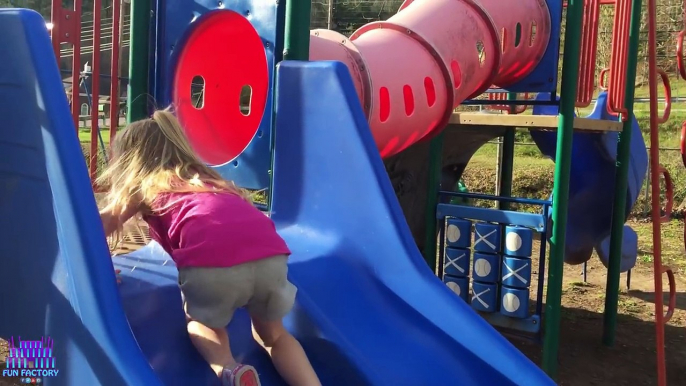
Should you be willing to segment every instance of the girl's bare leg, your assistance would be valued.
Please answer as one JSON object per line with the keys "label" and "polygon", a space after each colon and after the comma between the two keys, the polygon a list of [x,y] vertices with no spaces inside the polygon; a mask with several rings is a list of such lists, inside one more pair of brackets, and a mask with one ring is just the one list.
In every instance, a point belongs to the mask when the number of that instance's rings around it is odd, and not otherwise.
{"label": "girl's bare leg", "polygon": [[192,342],[201,355],[210,365],[213,370],[219,377],[224,367],[230,369],[236,366],[236,362],[232,355],[230,347],[228,334],[225,328],[217,329],[206,326],[196,321],[190,320],[187,325],[187,329]]}
{"label": "girl's bare leg", "polygon": [[261,340],[264,346],[270,354],[273,363],[277,371],[290,386],[322,386],[308,359],[301,345],[284,327],[281,321],[261,321],[253,316],[253,328]]}

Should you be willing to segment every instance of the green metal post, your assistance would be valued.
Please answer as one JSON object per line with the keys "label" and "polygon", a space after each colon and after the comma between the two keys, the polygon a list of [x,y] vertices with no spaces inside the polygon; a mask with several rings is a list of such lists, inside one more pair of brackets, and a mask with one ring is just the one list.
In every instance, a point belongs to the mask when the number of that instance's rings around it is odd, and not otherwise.
{"label": "green metal post", "polygon": [[127,102],[127,124],[144,118],[148,116],[147,106],[149,58],[149,37],[151,13],[151,5],[150,0],[131,0],[130,48],[129,63],[129,81],[127,93],[128,97]]}
{"label": "green metal post", "polygon": [[[512,197],[512,191],[513,170],[514,156],[515,138],[516,128],[507,128],[504,137],[503,135],[502,151],[501,164],[499,168],[500,172],[499,181],[499,188],[500,196],[507,197]],[[508,210],[510,207],[510,203],[506,202],[499,202],[499,209],[504,210]],[[516,93],[508,93],[508,100],[516,100]],[[510,108],[517,108],[514,105]]]}
{"label": "green metal post", "polygon": [[287,0],[285,18],[285,34],[283,60],[296,60],[307,61],[309,58],[309,44],[310,40],[309,31],[311,7],[311,0]]}
{"label": "green metal post", "polygon": [[429,157],[428,184],[425,214],[426,212],[426,228],[424,248],[424,256],[425,260],[431,269],[435,272],[437,265],[437,243],[436,236],[437,227],[436,212],[440,187],[440,181],[442,162],[442,154],[444,134],[445,130],[431,140],[430,144]]}
{"label": "green metal post", "polygon": [[620,265],[624,223],[626,219],[626,197],[628,185],[628,175],[633,112],[636,72],[638,52],[642,2],[641,0],[633,0],[632,5],[627,65],[625,98],[628,118],[623,125],[623,129],[619,136],[616,167],[614,199],[609,257],[603,325],[603,344],[610,346],[614,345],[616,330],[620,279]]}
{"label": "green metal post", "polygon": [[[283,60],[290,60],[309,61],[309,46],[310,38],[309,34],[311,6],[311,0],[276,0],[279,1],[286,1],[285,19],[284,26],[284,41]],[[268,195],[268,210],[271,211],[272,201],[271,187],[273,179],[272,171],[274,170],[274,152],[271,150],[271,155],[270,184],[270,191]],[[274,149],[277,132],[276,127],[274,126],[275,133],[272,137],[272,149]],[[276,87],[274,87],[273,93],[274,101],[276,101]],[[273,110],[273,125],[275,125],[275,110]]]}
{"label": "green metal post", "polygon": [[569,188],[576,93],[576,86],[579,69],[580,43],[583,8],[583,0],[569,0],[567,9],[561,81],[560,111],[559,111],[552,212],[552,235],[550,239],[551,248],[549,261],[545,316],[545,332],[543,350],[542,368],[553,379],[557,378],[561,309],[561,300],[563,268],[568,211]]}

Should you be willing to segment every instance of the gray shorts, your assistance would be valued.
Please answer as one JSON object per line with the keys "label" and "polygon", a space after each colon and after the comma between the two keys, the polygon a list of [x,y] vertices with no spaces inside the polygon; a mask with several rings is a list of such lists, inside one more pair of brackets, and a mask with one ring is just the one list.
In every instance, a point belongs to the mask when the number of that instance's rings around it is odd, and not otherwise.
{"label": "gray shorts", "polygon": [[228,325],[236,309],[244,306],[252,316],[264,321],[279,321],[292,309],[297,289],[287,278],[287,256],[281,255],[224,268],[204,267],[191,267],[179,269],[179,283],[185,312],[192,319],[212,328],[222,328]]}

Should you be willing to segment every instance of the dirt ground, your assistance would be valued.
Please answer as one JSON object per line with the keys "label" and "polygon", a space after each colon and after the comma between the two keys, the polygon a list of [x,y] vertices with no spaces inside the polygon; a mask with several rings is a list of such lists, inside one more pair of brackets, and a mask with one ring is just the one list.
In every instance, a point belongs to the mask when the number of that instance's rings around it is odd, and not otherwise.
{"label": "dirt ground", "polygon": [[[595,256],[589,263],[586,284],[583,280],[581,266],[565,266],[562,305],[562,314],[559,359],[559,384],[564,386],[621,385],[656,385],[655,315],[650,230],[650,224],[643,222],[631,222],[639,234],[640,252],[638,264],[632,272],[631,290],[626,290],[626,274],[622,274],[622,288],[620,293],[617,335],[614,347],[606,347],[601,343],[606,273],[606,269]],[[674,221],[672,225],[665,228],[664,254],[666,259],[675,270],[678,294],[675,313],[665,327],[665,339],[668,379],[669,385],[686,385],[686,254],[679,234],[683,228],[683,223]],[[541,360],[541,346],[518,338],[509,338],[513,343],[538,365]],[[134,248],[145,241],[145,237],[134,231],[124,248]],[[0,368],[4,368],[3,359],[7,352],[6,342],[0,340]],[[0,386],[17,386],[21,384],[16,380],[0,379]],[[537,266],[536,258],[533,267]]]}
{"label": "dirt ground", "polygon": [[[626,289],[626,274],[622,274],[616,339],[614,347],[607,347],[602,344],[604,302],[605,302],[606,269],[595,255],[589,262],[587,272],[587,282],[583,282],[582,267],[565,265],[562,302],[562,313],[559,358],[559,384],[567,386],[611,385],[657,385],[656,372],[655,315],[652,258],[647,259],[651,252],[652,239],[645,229],[650,227],[649,223],[631,222],[639,234],[640,250],[638,264],[631,272],[631,290]],[[686,385],[686,280],[684,268],[686,263],[683,244],[679,244],[681,261],[671,261],[677,280],[677,300],[675,313],[665,327],[666,364],[669,385]],[[509,340],[537,364],[541,364],[541,346],[519,339]],[[668,293],[666,275],[663,283],[665,293]],[[532,264],[535,268],[538,262],[536,258]],[[664,299],[665,305],[669,297],[665,295]],[[677,225],[683,229],[683,222]]]}

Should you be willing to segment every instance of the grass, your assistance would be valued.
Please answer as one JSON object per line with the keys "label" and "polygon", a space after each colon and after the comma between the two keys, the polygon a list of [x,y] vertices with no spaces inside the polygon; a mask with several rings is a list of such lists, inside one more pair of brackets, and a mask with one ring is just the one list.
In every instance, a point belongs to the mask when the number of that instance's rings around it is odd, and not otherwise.
{"label": "grass", "polygon": [[[82,144],[91,142],[91,130],[89,129],[85,129],[81,128],[78,133],[79,139]],[[102,138],[102,139],[105,144],[105,145],[109,145],[110,139],[110,134],[109,129],[101,129],[100,131]]]}
{"label": "grass", "polygon": [[[542,155],[533,143],[528,131],[518,130],[516,137],[513,186],[513,194],[518,197],[541,198],[547,198],[552,190],[554,175],[554,163]],[[664,166],[670,174],[674,185],[674,209],[680,216],[684,209],[682,204],[686,198],[686,169],[682,162],[679,148],[681,125],[686,119],[686,112],[675,112],[665,124],[659,126],[659,147],[665,150],[660,150],[660,164]],[[485,145],[474,155],[465,172],[464,179],[467,186],[470,191],[494,194],[495,186],[495,171],[497,155],[497,144],[490,143]],[[649,212],[650,204],[645,194],[645,184],[634,208],[634,216],[644,216]],[[650,145],[649,132],[649,115],[645,112],[637,112],[636,116],[642,131],[646,144]],[[663,183],[662,191],[666,190]]]}
{"label": "grass", "polygon": [[[682,271],[686,270],[686,258],[684,258],[684,222],[680,220],[673,220],[669,222],[661,224],[661,249],[662,263],[671,267],[675,270]],[[635,222],[631,224],[638,236],[639,243],[638,264],[649,265],[653,265],[653,251],[652,228],[652,223],[647,221]]]}

